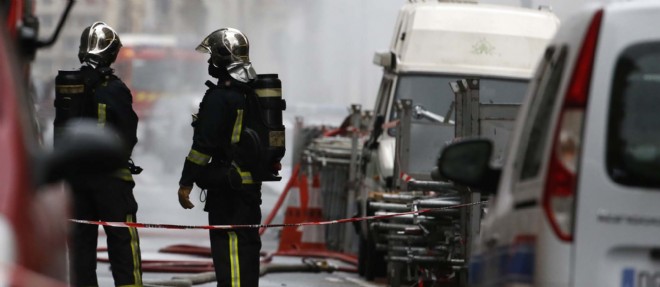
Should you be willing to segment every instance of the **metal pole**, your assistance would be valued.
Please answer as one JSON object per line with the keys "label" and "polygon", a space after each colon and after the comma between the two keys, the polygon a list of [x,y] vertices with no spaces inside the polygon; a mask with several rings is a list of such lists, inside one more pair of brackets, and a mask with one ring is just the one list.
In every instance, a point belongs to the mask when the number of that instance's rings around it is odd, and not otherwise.
{"label": "metal pole", "polygon": [[456,112],[455,138],[461,138],[479,135],[479,127],[480,97],[479,91],[480,87],[479,79],[471,78],[454,82],[450,82],[450,86],[455,95]]}
{"label": "metal pole", "polygon": [[[360,131],[361,121],[361,105],[353,104],[351,107],[351,124],[352,128],[351,133],[352,137],[351,148],[351,157],[349,166],[348,189],[348,193],[346,203],[346,218],[352,217],[356,210],[356,197],[358,185],[356,183],[358,167],[357,168],[359,152],[358,142],[361,130]],[[352,225],[346,223],[345,228],[343,247],[344,245],[343,252],[351,252],[353,249],[355,233]]]}
{"label": "metal pole", "polygon": [[468,102],[470,114],[470,123],[469,136],[478,136],[480,133],[479,123],[480,105],[480,86],[479,79],[472,78],[468,78],[464,80],[467,84],[466,88],[469,102]]}
{"label": "metal pole", "polygon": [[302,117],[297,116],[295,119],[295,123],[293,133],[293,144],[292,163],[291,167],[295,166],[301,162],[302,153],[303,153],[306,135],[303,134],[304,121]]}
{"label": "metal pole", "polygon": [[397,110],[400,115],[399,119],[400,121],[397,128],[394,170],[393,181],[400,190],[407,190],[407,183],[401,179],[401,174],[409,172],[410,138],[411,127],[412,107],[413,103],[411,99],[397,100],[396,106]]}
{"label": "metal pole", "polygon": [[[481,205],[472,205],[469,211],[469,225],[468,230],[469,234],[466,242],[468,242],[467,247],[466,258],[468,261],[472,254],[473,250],[472,249],[472,243],[479,233],[480,231],[481,209]],[[473,203],[481,201],[481,192],[471,192],[471,203]]]}

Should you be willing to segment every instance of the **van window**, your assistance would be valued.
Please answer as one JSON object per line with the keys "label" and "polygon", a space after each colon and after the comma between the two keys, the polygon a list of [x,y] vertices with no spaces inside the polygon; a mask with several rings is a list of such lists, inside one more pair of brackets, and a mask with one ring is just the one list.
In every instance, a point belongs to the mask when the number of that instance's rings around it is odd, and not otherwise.
{"label": "van window", "polygon": [[[423,74],[404,74],[399,77],[396,88],[395,100],[407,99],[411,99],[414,106],[421,105],[427,110],[441,116],[446,116],[449,112],[455,97],[449,83],[464,79],[465,77],[458,76]],[[485,103],[520,103],[525,95],[528,84],[528,80],[501,79],[493,78],[480,78],[480,102]],[[396,109],[392,109],[391,119],[397,119]],[[451,114],[451,119],[455,119],[455,110]]]}
{"label": "van window", "polygon": [[608,126],[607,157],[606,162],[608,173],[614,181],[624,185],[651,187],[660,187],[660,113],[660,49],[660,42],[634,45],[628,48],[622,53],[617,61],[612,81],[611,98]]}
{"label": "van window", "polygon": [[527,143],[525,148],[520,177],[520,181],[536,178],[540,171],[544,153],[551,132],[550,127],[552,112],[556,102],[559,97],[557,94],[561,80],[566,60],[567,49],[564,46],[554,58],[551,48],[546,53],[543,61],[551,61],[547,64],[542,63],[541,68],[545,65],[545,69],[540,76],[538,89],[533,95],[529,113],[533,117],[532,124],[527,126],[524,131],[522,142]]}

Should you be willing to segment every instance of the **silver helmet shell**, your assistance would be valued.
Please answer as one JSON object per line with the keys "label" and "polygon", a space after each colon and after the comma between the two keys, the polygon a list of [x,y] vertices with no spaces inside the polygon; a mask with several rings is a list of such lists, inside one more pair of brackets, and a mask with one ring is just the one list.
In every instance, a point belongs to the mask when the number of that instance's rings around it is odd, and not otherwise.
{"label": "silver helmet shell", "polygon": [[232,28],[222,28],[213,32],[203,39],[203,41],[197,46],[196,51],[211,54],[211,64],[218,68],[225,67],[231,77],[241,82],[245,83],[255,79],[257,75],[249,59],[249,43],[248,39],[243,33],[236,29]]}
{"label": "silver helmet shell", "polygon": [[95,22],[84,30],[81,36],[81,39],[78,56],[81,63],[85,62],[97,66],[108,66],[115,61],[120,49],[122,46],[119,36],[111,27],[103,22]]}

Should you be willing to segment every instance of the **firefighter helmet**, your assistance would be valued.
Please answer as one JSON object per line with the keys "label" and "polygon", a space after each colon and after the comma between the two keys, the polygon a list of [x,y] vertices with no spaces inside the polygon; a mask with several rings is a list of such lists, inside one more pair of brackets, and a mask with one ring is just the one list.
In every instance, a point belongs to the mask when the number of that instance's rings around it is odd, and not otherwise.
{"label": "firefighter helmet", "polygon": [[78,56],[81,63],[85,62],[97,66],[108,66],[114,62],[122,45],[119,37],[115,31],[109,26],[103,22],[94,22],[90,27],[85,28],[81,36]]}
{"label": "firefighter helmet", "polygon": [[224,67],[229,73],[232,78],[245,83],[254,80],[257,75],[249,59],[249,42],[247,37],[239,30],[232,28],[222,28],[213,32],[203,39],[203,41],[197,46],[196,51],[211,54],[210,63],[216,67],[220,68]]}

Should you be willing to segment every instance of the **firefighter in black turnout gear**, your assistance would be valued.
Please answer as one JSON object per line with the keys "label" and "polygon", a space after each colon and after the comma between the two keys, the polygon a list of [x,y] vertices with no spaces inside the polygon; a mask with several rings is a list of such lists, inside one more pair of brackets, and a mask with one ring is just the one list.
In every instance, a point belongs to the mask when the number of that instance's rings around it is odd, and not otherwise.
{"label": "firefighter in black turnout gear", "polygon": [[[116,132],[124,142],[127,166],[111,174],[80,178],[71,182],[74,202],[74,218],[84,220],[122,222],[136,222],[137,204],[133,195],[134,182],[131,174],[139,173],[140,168],[133,165],[130,156],[137,141],[136,134],[138,119],[132,107],[132,96],[126,85],[114,74],[110,66],[116,58],[121,46],[119,37],[111,27],[102,22],[97,22],[83,30],[78,57],[83,66],[78,71],[60,71],[56,80],[56,92],[55,145],[59,144],[59,132],[64,124],[72,118],[88,118],[96,121],[99,128],[106,128]],[[115,286],[142,286],[141,258],[138,234],[136,228],[104,227],[107,237],[108,253]],[[98,286],[96,272],[98,227],[94,225],[80,224],[72,224],[69,247],[70,271],[71,286]]]}
{"label": "firefighter in black turnout gear", "polygon": [[[241,139],[246,109],[246,97],[255,92],[249,85],[257,76],[249,60],[249,43],[247,37],[238,30],[231,28],[222,28],[208,35],[197,48],[197,51],[210,54],[208,73],[218,80],[217,85],[207,81],[208,88],[200,105],[198,114],[193,117],[194,134],[192,147],[185,161],[178,192],[179,201],[183,208],[193,208],[189,196],[194,183],[207,191],[205,207],[211,225],[237,224],[259,224],[261,220],[261,182],[253,179],[251,171],[239,163],[246,162],[236,151],[236,146]],[[257,229],[210,230],[211,246],[218,286],[245,287],[258,286],[261,242]]]}

